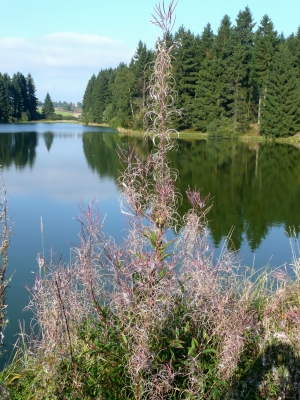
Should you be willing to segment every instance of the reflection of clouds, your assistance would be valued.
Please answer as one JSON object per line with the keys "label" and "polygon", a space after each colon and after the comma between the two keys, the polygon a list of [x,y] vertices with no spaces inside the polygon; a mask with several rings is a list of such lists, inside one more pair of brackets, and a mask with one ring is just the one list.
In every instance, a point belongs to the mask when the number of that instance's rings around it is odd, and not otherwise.
{"label": "reflection of clouds", "polygon": [[0,64],[0,68],[1,72],[6,72],[11,75],[20,70],[20,64],[22,67],[22,73],[26,75],[30,71],[35,81],[39,97],[43,100],[47,91],[49,91],[53,100],[64,100],[66,95],[78,92],[77,99],[68,98],[67,101],[79,101],[82,97],[88,81],[93,73],[97,73],[102,69],[111,67],[115,67],[121,62],[129,62],[134,53],[134,49],[130,49],[120,41],[103,36],[70,32],[59,32],[40,37],[23,38],[19,37],[12,37],[0,38],[0,51],[1,55]]}

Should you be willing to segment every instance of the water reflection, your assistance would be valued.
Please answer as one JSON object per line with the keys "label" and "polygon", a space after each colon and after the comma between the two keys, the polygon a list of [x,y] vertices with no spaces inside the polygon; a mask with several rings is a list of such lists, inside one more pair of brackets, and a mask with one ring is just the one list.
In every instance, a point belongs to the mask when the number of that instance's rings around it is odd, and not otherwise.
{"label": "water reflection", "polygon": [[[214,205],[209,214],[209,226],[215,246],[219,246],[221,242],[233,226],[232,243],[235,249],[241,248],[243,241],[247,241],[252,251],[256,250],[267,236],[273,226],[283,226],[287,232],[290,226],[295,226],[297,234],[299,233],[300,220],[300,209],[298,202],[300,195],[300,152],[298,148],[287,144],[265,143],[245,143],[233,141],[178,140],[178,150],[169,154],[169,158],[173,167],[179,171],[179,178],[177,185],[183,195],[183,199],[178,212],[182,215],[190,208],[185,193],[188,186],[202,188],[204,197],[210,192]],[[100,178],[111,178],[116,182],[121,168],[117,151],[118,147],[125,148],[133,145],[140,157],[145,160],[153,147],[151,140],[106,132],[100,132],[81,127],[81,134],[75,133],[69,127],[63,136],[60,127],[55,130],[47,128],[41,133],[48,153],[52,150],[55,137],[67,139],[76,137],[82,141],[84,155],[90,169],[98,173]],[[85,185],[89,180],[80,162],[80,150],[72,139],[66,148],[62,144],[55,145],[55,163],[47,174],[47,182],[40,177],[40,183],[32,182],[26,188],[39,185],[39,192],[45,186],[45,193],[51,192],[52,197],[58,191],[51,189],[51,179],[58,182],[58,175],[65,174],[64,187],[70,187],[69,193],[78,192],[78,201],[81,194],[89,192]],[[27,165],[32,168],[35,162],[38,139],[37,131],[25,131],[0,134],[0,161],[4,168],[13,165],[18,169],[23,169]],[[64,197],[69,198],[63,190],[53,183],[53,187],[59,188],[59,198]]]}
{"label": "water reflection", "polygon": [[[211,194],[214,205],[209,214],[209,225],[215,246],[219,246],[222,240],[230,231],[233,226],[232,243],[234,248],[239,249],[245,237],[252,251],[257,249],[272,227],[282,225],[287,232],[290,226],[295,226],[298,234],[300,222],[300,209],[298,202],[300,191],[300,151],[295,147],[287,144],[265,143],[244,143],[237,141],[213,141],[197,140],[189,141],[179,140],[178,150],[169,155],[172,166],[179,171],[179,178],[177,185],[183,195],[183,200],[178,212],[182,215],[188,210],[189,206],[187,199],[184,193],[188,186],[202,188],[204,195]],[[99,176],[110,176],[116,180],[120,166],[118,156],[115,150],[117,146],[136,145],[136,150],[141,157],[145,159],[151,148],[151,142],[143,139],[109,134],[95,135],[91,133],[84,133],[83,138],[84,153],[90,167],[98,172]]]}
{"label": "water reflection", "polygon": [[46,131],[43,135],[44,140],[47,150],[50,151],[54,138],[54,136],[53,132],[49,131],[47,133]]}
{"label": "water reflection", "polygon": [[37,137],[37,132],[18,132],[16,133],[4,133],[0,135],[0,155],[1,165],[4,167],[9,167],[13,164],[18,168],[22,169],[28,164],[31,168],[34,163],[36,155]]}

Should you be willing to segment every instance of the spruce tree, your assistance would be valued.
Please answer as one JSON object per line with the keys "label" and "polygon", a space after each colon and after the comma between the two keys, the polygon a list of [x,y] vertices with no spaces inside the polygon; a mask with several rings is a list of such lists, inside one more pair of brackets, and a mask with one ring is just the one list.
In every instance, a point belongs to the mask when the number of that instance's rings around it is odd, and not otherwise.
{"label": "spruce tree", "polygon": [[216,36],[210,31],[210,25],[208,24],[204,30],[201,39],[205,45],[202,44],[202,48],[205,56],[201,63],[197,81],[195,105],[195,127],[202,131],[206,131],[209,124],[224,114],[224,110],[222,108],[222,96],[224,96],[225,86],[223,72],[223,65],[225,50],[230,33],[230,19],[226,15],[222,20]]}
{"label": "spruce tree", "polygon": [[85,123],[94,122],[93,119],[92,111],[93,97],[93,91],[95,86],[96,80],[96,75],[95,77],[94,73],[88,82],[84,95],[83,100],[83,105],[82,110],[83,108],[82,115],[82,119]]}
{"label": "spruce tree", "polygon": [[54,107],[50,96],[49,93],[47,93],[43,104],[42,111],[43,116],[47,119],[49,119],[53,116],[54,112]]}
{"label": "spruce tree", "polygon": [[262,98],[266,89],[265,84],[269,70],[269,69],[279,45],[279,40],[277,32],[275,31],[273,23],[267,15],[264,15],[261,21],[257,31],[255,37],[253,52],[253,61],[251,74],[251,78],[253,83],[257,89],[258,93],[257,122],[260,124],[261,107],[262,102]]}
{"label": "spruce tree", "polygon": [[153,51],[148,50],[146,45],[141,41],[139,41],[138,46],[129,66],[130,69],[133,73],[135,78],[132,90],[133,100],[135,111],[135,115],[133,128],[141,129],[146,126],[144,126],[144,116],[146,111],[147,89],[149,85],[149,77],[151,73],[151,63],[153,59]]}
{"label": "spruce tree", "polygon": [[29,115],[29,119],[31,120],[36,118],[37,112],[37,108],[38,100],[36,96],[36,90],[33,78],[32,78],[31,74],[28,74],[26,78],[27,88],[27,100]]}
{"label": "spruce tree", "polygon": [[92,118],[92,122],[101,123],[103,122],[103,114],[105,110],[111,99],[110,82],[110,70],[101,70],[97,76],[94,86],[92,94],[91,112]]}
{"label": "spruce tree", "polygon": [[299,79],[300,77],[300,27],[299,27],[296,34],[289,35],[291,36],[287,38],[287,44],[294,58],[295,62],[295,66],[298,72]]}
{"label": "spruce tree", "polygon": [[0,121],[3,122],[8,122],[11,115],[12,110],[11,97],[11,80],[8,74],[6,73],[2,75],[0,72]]}
{"label": "spruce tree", "polygon": [[12,109],[12,116],[17,119],[21,119],[22,117],[22,113],[27,111],[28,109],[27,88],[27,84],[26,79],[22,73],[18,72],[13,75],[11,82]]}
{"label": "spruce tree", "polygon": [[251,109],[250,71],[251,65],[254,35],[253,34],[254,23],[250,9],[247,6],[244,11],[240,11],[236,20],[236,25],[231,34],[228,44],[228,57],[225,63],[225,71],[227,83],[227,104],[228,114],[231,118],[234,130],[245,130],[248,126],[251,115],[250,109]]}
{"label": "spruce tree", "polygon": [[299,85],[298,72],[295,67],[295,60],[287,44],[282,44],[277,52],[271,65],[269,73],[265,83],[266,90],[262,99],[261,128],[261,134],[270,137],[288,137],[300,131],[300,90]]}
{"label": "spruce tree", "polygon": [[197,42],[194,35],[190,30],[186,30],[182,25],[174,36],[174,41],[179,43],[179,44],[174,51],[174,60],[173,65],[176,84],[177,97],[176,108],[182,110],[182,114],[181,117],[175,117],[174,120],[175,125],[179,128],[191,128],[193,125],[194,109],[194,102],[196,85],[199,68],[199,63],[197,59]]}
{"label": "spruce tree", "polygon": [[111,114],[114,116],[112,122],[113,126],[117,127],[120,126],[127,128],[131,128],[133,124],[135,117],[135,109],[133,99],[133,90],[135,79],[134,75],[130,68],[125,64],[121,63],[116,70],[116,73],[114,81],[111,86],[112,93]]}

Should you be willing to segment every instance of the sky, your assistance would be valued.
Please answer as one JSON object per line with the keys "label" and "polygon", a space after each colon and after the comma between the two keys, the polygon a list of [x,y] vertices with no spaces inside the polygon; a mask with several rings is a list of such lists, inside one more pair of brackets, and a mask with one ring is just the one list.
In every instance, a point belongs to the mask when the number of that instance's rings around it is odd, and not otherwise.
{"label": "sky", "polygon": [[[0,72],[10,74],[20,72],[26,75],[30,72],[35,82],[38,98],[43,101],[48,91],[53,101],[66,101],[75,103],[82,100],[87,83],[93,73],[97,75],[101,69],[115,67],[121,62],[130,62],[139,41],[145,42],[148,48],[152,48],[159,33],[150,22],[156,0],[52,0],[48,1],[26,0],[0,0]],[[191,0],[179,0],[176,9],[176,20],[174,32],[182,25],[196,34],[200,34],[208,21],[216,34],[221,20],[226,13],[234,24],[239,11],[249,7],[257,26],[265,13],[271,18],[277,31],[287,36],[296,32],[300,24],[300,2],[296,0],[228,0],[211,0],[207,1]]]}

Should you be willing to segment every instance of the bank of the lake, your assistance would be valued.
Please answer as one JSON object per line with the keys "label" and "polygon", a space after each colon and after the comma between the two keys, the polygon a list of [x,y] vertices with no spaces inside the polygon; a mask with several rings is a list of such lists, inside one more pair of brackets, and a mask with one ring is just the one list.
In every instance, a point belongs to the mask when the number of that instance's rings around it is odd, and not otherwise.
{"label": "bank of the lake", "polygon": [[[172,371],[177,374],[178,368],[192,367],[193,360],[198,360],[197,368],[203,368],[203,376],[198,378],[207,399],[212,388],[217,387],[219,399],[226,391],[233,398],[242,399],[240,389],[247,386],[250,393],[259,397],[263,393],[279,393],[284,378],[286,393],[293,393],[293,382],[297,382],[298,360],[296,352],[299,334],[298,313],[300,302],[298,252],[293,259],[290,242],[295,245],[299,235],[300,213],[298,202],[300,195],[300,150],[293,145],[270,142],[244,142],[239,140],[217,141],[190,138],[177,140],[177,150],[168,155],[169,164],[180,173],[176,186],[182,197],[178,211],[180,217],[187,213],[190,206],[185,193],[188,186],[201,188],[204,197],[210,193],[213,205],[207,217],[208,237],[198,245],[200,250],[196,271],[201,272],[201,264],[209,267],[209,274],[197,280],[197,297],[191,294],[180,295],[182,288],[174,275],[171,288],[161,293],[171,293],[179,284],[175,315],[184,317],[164,319],[163,325],[155,325],[152,332],[163,332],[153,336],[150,346],[156,361],[153,365],[172,365]],[[31,315],[28,311],[22,312],[31,297],[25,288],[25,284],[34,292],[39,286],[36,257],[43,249],[39,218],[43,217],[45,258],[53,261],[53,268],[61,258],[65,272],[75,261],[78,252],[70,243],[81,245],[77,234],[81,226],[73,220],[79,214],[78,204],[82,198],[85,207],[96,198],[105,221],[103,231],[116,239],[101,254],[121,243],[128,233],[126,221],[120,211],[118,179],[121,168],[116,149],[122,149],[126,153],[129,144],[144,162],[153,149],[152,140],[143,138],[143,134],[134,135],[105,128],[70,124],[28,124],[0,125],[0,160],[7,189],[11,216],[15,224],[9,256],[10,273],[14,273],[7,295],[9,323],[4,333],[8,357],[19,330],[18,320],[26,320],[25,331],[30,334],[29,323]],[[86,399],[106,394],[106,398],[131,399],[131,384],[126,371],[138,345],[111,314],[107,321],[114,322],[107,333],[101,324],[101,318],[93,320],[93,314],[82,324],[69,325],[73,355],[73,361],[69,356],[70,342],[66,333],[62,310],[68,303],[57,300],[50,302],[48,329],[55,335],[56,330],[62,329],[51,351],[42,347],[24,355],[20,353],[0,377],[14,399],[63,397]],[[219,368],[221,356],[226,363],[225,338],[228,338],[228,351],[236,355],[222,372]],[[226,249],[226,237],[231,230],[231,237],[227,247],[233,250],[230,256],[222,259],[222,249]],[[189,322],[189,314],[184,314],[187,309],[195,314],[191,321],[198,319],[201,330],[194,330],[196,324]],[[182,233],[179,225],[177,231],[170,231],[170,241]],[[289,234],[289,227],[295,225],[295,237]],[[219,265],[228,268],[218,275]],[[154,323],[163,321],[157,317],[150,320]],[[261,358],[265,359],[265,367],[261,367]],[[273,376],[274,364],[276,368],[277,378]],[[93,310],[96,304],[94,299],[90,305]],[[191,287],[188,279],[186,290]],[[187,237],[187,248],[191,240]]]}

